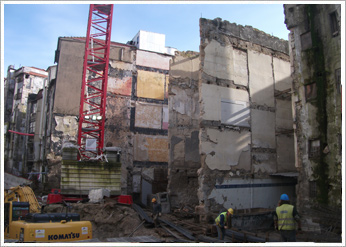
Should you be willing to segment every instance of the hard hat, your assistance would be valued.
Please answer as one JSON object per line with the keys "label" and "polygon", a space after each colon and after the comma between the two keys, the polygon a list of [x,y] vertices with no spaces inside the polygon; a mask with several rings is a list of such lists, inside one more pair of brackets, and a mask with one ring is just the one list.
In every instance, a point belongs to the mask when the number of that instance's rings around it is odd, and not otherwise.
{"label": "hard hat", "polygon": [[152,198],[152,203],[156,202],[156,198]]}
{"label": "hard hat", "polygon": [[288,201],[289,199],[288,195],[286,194],[282,194],[280,198],[280,200],[283,200]]}
{"label": "hard hat", "polygon": [[229,208],[228,211],[232,216],[234,212],[235,211],[231,208]]}

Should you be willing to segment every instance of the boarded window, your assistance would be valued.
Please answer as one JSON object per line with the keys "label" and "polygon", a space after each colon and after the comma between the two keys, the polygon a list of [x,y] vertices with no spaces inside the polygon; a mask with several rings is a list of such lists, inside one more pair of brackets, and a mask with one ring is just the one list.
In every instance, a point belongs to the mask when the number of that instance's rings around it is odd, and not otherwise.
{"label": "boarded window", "polygon": [[309,158],[315,158],[320,156],[320,140],[309,140]]}
{"label": "boarded window", "polygon": [[232,101],[224,99],[222,99],[221,102],[221,122],[224,124],[237,126],[250,127],[249,122],[250,111],[248,106],[246,102],[238,101]]}
{"label": "boarded window", "polygon": [[336,11],[333,12],[329,14],[330,19],[330,23],[331,31],[333,37],[337,36],[339,34],[339,30],[338,15]]}
{"label": "boarded window", "polygon": [[317,94],[317,90],[316,83],[312,83],[310,84],[306,84],[305,87],[305,95],[306,101],[308,101],[316,98]]}

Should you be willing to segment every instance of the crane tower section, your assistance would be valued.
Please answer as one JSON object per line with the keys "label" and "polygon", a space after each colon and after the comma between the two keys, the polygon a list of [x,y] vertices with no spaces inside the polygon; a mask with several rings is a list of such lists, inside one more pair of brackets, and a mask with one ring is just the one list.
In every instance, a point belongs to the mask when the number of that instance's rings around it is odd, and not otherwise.
{"label": "crane tower section", "polygon": [[78,132],[79,159],[89,159],[102,157],[104,142],[104,134],[107,88],[108,74],[111,32],[113,8],[113,4],[90,4],[89,15],[86,38],[84,59],[82,81],[80,105]]}

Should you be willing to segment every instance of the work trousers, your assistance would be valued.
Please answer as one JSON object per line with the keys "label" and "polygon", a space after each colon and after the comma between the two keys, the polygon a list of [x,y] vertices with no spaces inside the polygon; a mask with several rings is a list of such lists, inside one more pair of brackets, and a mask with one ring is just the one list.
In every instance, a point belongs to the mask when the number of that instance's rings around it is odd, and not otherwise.
{"label": "work trousers", "polygon": [[281,240],[281,241],[286,242],[296,242],[296,231],[294,230],[280,230]]}
{"label": "work trousers", "polygon": [[223,227],[218,226],[220,225],[216,225],[216,226],[218,233],[218,239],[220,240],[224,240],[225,234],[225,228]]}
{"label": "work trousers", "polygon": [[155,227],[157,227],[159,224],[159,214],[158,213],[153,215],[153,219]]}

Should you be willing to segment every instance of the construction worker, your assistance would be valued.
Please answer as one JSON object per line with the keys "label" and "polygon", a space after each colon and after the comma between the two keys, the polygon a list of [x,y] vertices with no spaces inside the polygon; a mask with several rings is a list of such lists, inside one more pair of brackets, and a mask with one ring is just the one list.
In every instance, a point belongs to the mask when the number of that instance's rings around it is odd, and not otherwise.
{"label": "construction worker", "polygon": [[161,216],[162,208],[161,209],[161,204],[157,202],[156,198],[152,198],[153,208],[153,220],[156,228],[159,223],[158,220],[159,216]]}
{"label": "construction worker", "polygon": [[295,206],[291,205],[290,206],[289,198],[287,194],[282,194],[279,201],[279,205],[276,209],[275,213],[274,214],[274,223],[275,229],[280,231],[281,239],[284,242],[296,242],[296,226],[295,224],[297,221],[298,225],[298,231],[301,231],[301,222],[297,211]]}
{"label": "construction worker", "polygon": [[218,233],[218,239],[223,240],[224,240],[225,233],[225,229],[233,227],[232,226],[231,218],[234,212],[232,208],[229,208],[227,211],[220,214],[219,215],[215,220],[216,225]]}

